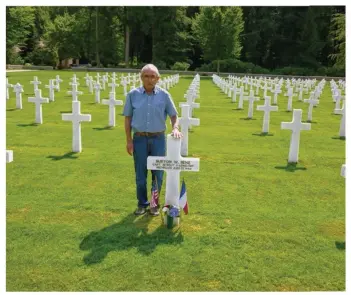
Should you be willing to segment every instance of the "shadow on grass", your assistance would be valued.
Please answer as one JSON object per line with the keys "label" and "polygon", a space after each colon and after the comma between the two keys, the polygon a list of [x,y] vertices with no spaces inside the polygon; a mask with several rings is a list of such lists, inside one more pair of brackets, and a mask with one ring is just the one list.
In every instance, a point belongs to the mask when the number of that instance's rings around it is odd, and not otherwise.
{"label": "shadow on grass", "polygon": [[132,248],[136,248],[139,253],[146,255],[150,255],[155,250],[157,246],[162,244],[173,245],[181,244],[183,241],[183,237],[179,229],[167,229],[163,224],[150,234],[148,232],[148,223],[155,217],[148,216],[148,214],[138,217],[131,213],[119,222],[110,226],[104,228],[98,231],[94,231],[84,237],[79,246],[80,250],[87,251],[91,251],[83,257],[83,260],[86,265],[90,265],[102,262],[108,254],[109,252],[126,250]]}
{"label": "shadow on grass", "polygon": [[98,131],[108,130],[112,130],[115,128],[112,126],[106,126],[105,127],[101,127],[101,128],[99,127],[91,128]]}
{"label": "shadow on grass", "polygon": [[60,111],[60,113],[72,113],[72,110],[68,111]]}
{"label": "shadow on grass", "polygon": [[313,121],[312,119],[312,121],[306,120],[304,121],[302,121],[302,123],[306,123],[317,124],[318,122],[317,121]]}
{"label": "shadow on grass", "polygon": [[76,157],[72,156],[79,153],[74,152],[70,152],[65,154],[61,156],[59,156],[51,155],[46,158],[49,158],[55,161],[65,159],[75,159],[79,158],[75,156]]}
{"label": "shadow on grass", "polygon": [[345,242],[335,241],[335,245],[338,250],[345,250],[346,246],[345,248]]}
{"label": "shadow on grass", "polygon": [[258,120],[254,118],[244,117],[246,118],[240,118],[240,120]]}
{"label": "shadow on grass", "polygon": [[332,139],[344,140],[345,142],[346,137],[342,136],[334,136],[336,137],[332,137]]}
{"label": "shadow on grass", "polygon": [[235,111],[240,111],[244,109],[242,108],[237,108],[235,109],[231,109]]}
{"label": "shadow on grass", "polygon": [[17,124],[17,126],[22,127],[29,127],[38,126],[41,124],[35,123],[32,123],[28,124]]}
{"label": "shadow on grass", "polygon": [[15,111],[16,109],[17,108],[13,108],[9,109],[6,109],[6,111]]}
{"label": "shadow on grass", "polygon": [[274,134],[266,132],[262,132],[260,133],[254,133],[251,135],[260,136],[274,136]]}
{"label": "shadow on grass", "polygon": [[288,172],[295,172],[297,170],[307,170],[307,168],[303,167],[297,167],[297,163],[287,163],[287,165],[285,166],[275,166],[276,169],[283,169],[287,171]]}

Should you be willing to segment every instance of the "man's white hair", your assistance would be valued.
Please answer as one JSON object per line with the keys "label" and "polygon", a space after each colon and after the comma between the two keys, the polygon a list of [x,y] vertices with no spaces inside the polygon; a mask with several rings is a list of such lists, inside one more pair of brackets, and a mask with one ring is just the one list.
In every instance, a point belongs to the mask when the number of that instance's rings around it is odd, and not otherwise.
{"label": "man's white hair", "polygon": [[152,64],[148,64],[144,66],[141,70],[141,76],[142,76],[144,72],[149,70],[154,72],[157,76],[157,77],[161,77],[160,76],[159,72],[156,66]]}

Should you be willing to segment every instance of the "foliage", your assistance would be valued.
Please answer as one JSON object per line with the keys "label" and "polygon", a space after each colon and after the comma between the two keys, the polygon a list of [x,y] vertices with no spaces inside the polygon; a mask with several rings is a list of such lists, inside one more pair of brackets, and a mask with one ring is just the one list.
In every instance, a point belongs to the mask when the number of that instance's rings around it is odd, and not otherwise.
{"label": "foliage", "polygon": [[239,36],[243,29],[242,11],[240,7],[201,7],[199,12],[196,16],[193,25],[194,32],[202,47],[204,54],[204,60],[217,60],[217,71],[219,71],[219,60],[230,58],[235,58],[240,56],[241,46]]}
{"label": "foliage", "polygon": [[345,30],[345,14],[341,14],[340,13],[333,15],[332,22],[332,24],[331,37],[334,43],[334,47],[335,53],[330,54],[331,59],[335,61],[335,65],[338,66],[344,66],[345,68],[345,57],[346,59],[345,50],[346,45]]}
{"label": "foliage", "polygon": [[171,68],[172,70],[187,71],[189,69],[190,65],[189,63],[183,62],[176,62]]}
{"label": "foliage", "polygon": [[[125,66],[136,67],[140,64],[155,63],[165,69],[170,69],[177,62],[189,63],[191,68],[212,68],[206,64],[217,63],[214,71],[234,69],[243,72],[265,73],[277,69],[286,72],[285,68],[307,68],[302,72],[330,72],[321,69],[335,66],[345,69],[345,6],[308,6],[304,7],[270,6],[219,7],[141,6],[114,6],[110,7],[76,6],[64,7],[37,6],[35,7],[6,7],[6,63],[29,61],[33,57],[36,61],[52,63],[50,57],[39,58],[36,52],[43,42],[46,47],[44,53],[52,55],[55,63],[69,57],[78,58],[85,64],[99,61],[105,65],[117,65],[123,62]],[[237,62],[222,62],[225,60],[239,60],[248,64],[243,65]]]}

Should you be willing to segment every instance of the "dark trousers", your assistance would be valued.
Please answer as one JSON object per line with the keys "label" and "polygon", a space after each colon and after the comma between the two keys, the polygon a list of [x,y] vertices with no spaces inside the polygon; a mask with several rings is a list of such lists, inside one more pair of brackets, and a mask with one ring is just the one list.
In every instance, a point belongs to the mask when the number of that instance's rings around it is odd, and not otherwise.
{"label": "dark trousers", "polygon": [[[152,136],[139,136],[134,133],[133,140],[133,153],[134,163],[136,178],[136,189],[137,193],[138,207],[145,207],[149,206],[149,202],[147,196],[147,156],[165,156],[166,151],[166,147],[165,134],[162,133],[158,135]],[[163,178],[163,170],[152,170],[152,181],[157,183],[159,193],[161,190]]]}

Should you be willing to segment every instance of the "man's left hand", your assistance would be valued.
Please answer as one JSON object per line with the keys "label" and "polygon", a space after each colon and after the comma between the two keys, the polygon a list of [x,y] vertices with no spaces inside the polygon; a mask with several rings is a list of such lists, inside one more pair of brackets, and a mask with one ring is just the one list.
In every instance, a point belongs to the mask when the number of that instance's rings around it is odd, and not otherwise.
{"label": "man's left hand", "polygon": [[175,138],[179,138],[183,137],[182,133],[176,128],[175,127],[172,131],[171,135]]}

